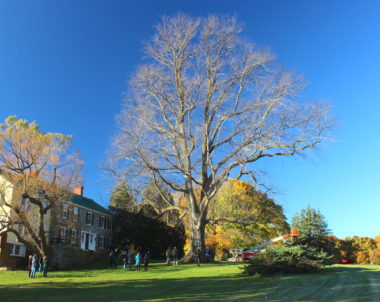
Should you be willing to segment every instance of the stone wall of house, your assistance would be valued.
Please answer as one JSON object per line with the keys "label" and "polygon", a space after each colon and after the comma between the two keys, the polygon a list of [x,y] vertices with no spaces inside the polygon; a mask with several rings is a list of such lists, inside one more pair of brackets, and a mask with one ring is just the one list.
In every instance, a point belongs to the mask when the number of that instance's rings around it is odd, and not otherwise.
{"label": "stone wall of house", "polygon": [[[95,233],[97,237],[100,236],[111,239],[112,237],[112,229],[104,228],[99,227],[99,221],[100,217],[103,217],[111,221],[112,221],[112,217],[108,215],[95,211],[85,208],[79,206],[69,202],[68,207],[68,214],[66,218],[62,218],[62,207],[61,205],[52,210],[52,221],[50,227],[50,240],[53,244],[56,243],[62,239],[60,235],[60,228],[66,228],[72,230],[76,230],[76,239],[70,238],[71,239],[66,238],[65,244],[69,244],[75,247],[81,248],[81,231]],[[88,224],[86,222],[86,212],[91,212],[93,216],[92,223]],[[73,213],[75,207],[79,208],[79,214],[76,218]],[[96,249],[98,249],[96,243]],[[106,250],[108,247],[105,247]]]}
{"label": "stone wall of house", "polygon": [[98,252],[83,250],[70,246],[65,246],[57,245],[52,248],[52,252],[50,258],[50,264],[52,269],[83,269],[98,263],[105,263],[107,258],[107,251]]}
{"label": "stone wall of house", "polygon": [[[82,207],[72,203],[67,203],[67,215],[62,215],[62,204],[52,210],[52,221],[50,225],[50,241],[52,245],[52,249],[50,255],[50,264],[53,269],[72,269],[85,268],[98,262],[102,263],[106,262],[108,251],[108,246],[104,246],[104,248],[98,248],[98,237],[101,236],[111,239],[113,230],[99,227],[99,217],[105,217],[112,221],[112,217],[108,215]],[[82,232],[87,232],[96,234],[95,245],[96,251],[81,249],[81,236]],[[60,228],[65,228],[70,230],[69,234],[70,238],[61,239]],[[93,221],[89,224],[86,223],[86,212],[92,212],[94,217]],[[75,207],[79,208],[79,216],[74,215],[74,209]],[[76,230],[76,238],[71,238],[72,230]]]}

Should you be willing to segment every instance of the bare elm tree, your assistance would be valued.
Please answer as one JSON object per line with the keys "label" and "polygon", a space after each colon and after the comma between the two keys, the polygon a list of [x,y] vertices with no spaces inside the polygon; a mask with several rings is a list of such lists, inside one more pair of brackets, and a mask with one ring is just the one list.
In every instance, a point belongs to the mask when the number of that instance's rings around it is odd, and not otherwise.
{"label": "bare elm tree", "polygon": [[[310,148],[314,148],[322,142],[331,125],[327,106],[298,101],[297,95],[304,86],[303,79],[276,65],[272,54],[248,41],[241,35],[243,28],[235,17],[211,15],[205,18],[195,18],[182,14],[171,17],[163,17],[150,40],[145,45],[145,62],[141,64],[131,78],[124,107],[119,117],[120,129],[114,140],[114,151],[112,155],[115,165],[127,175],[136,177],[149,176],[158,184],[165,184],[174,192],[182,194],[189,202],[188,210],[168,201],[168,210],[179,209],[189,215],[190,224],[191,244],[187,259],[199,248],[203,251],[205,247],[205,227],[207,223],[207,213],[210,202],[227,178],[233,176],[238,179],[248,174],[254,177],[254,163],[263,158],[298,155]],[[197,197],[195,188],[201,192]]]}

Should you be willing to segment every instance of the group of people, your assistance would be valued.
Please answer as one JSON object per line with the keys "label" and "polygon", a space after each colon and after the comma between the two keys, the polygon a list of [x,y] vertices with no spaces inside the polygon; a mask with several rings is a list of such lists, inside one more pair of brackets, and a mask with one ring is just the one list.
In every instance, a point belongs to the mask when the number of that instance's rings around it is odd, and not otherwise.
{"label": "group of people", "polygon": [[32,255],[29,255],[28,262],[28,269],[29,277],[31,278],[35,278],[36,274],[36,272],[43,272],[43,277],[46,278],[48,273],[49,265],[48,257],[49,256],[45,255],[42,257],[38,258],[36,254]]}
{"label": "group of people", "polygon": [[115,250],[111,250],[109,254],[109,264],[111,269],[117,268],[118,259],[121,256],[123,263],[123,269],[129,268],[129,270],[132,270],[134,265],[136,267],[136,271],[141,271],[142,263],[144,266],[144,271],[148,271],[149,264],[150,260],[150,252],[147,248],[144,253],[140,246],[135,254],[134,249],[126,248],[121,250],[117,248]]}
{"label": "group of people", "polygon": [[[166,265],[170,266],[173,261],[173,265],[178,265],[179,253],[177,248],[175,246],[172,250],[170,247],[166,250]],[[198,265],[196,266],[200,266],[202,256],[201,249],[197,248],[194,254],[194,262]],[[205,251],[205,260],[210,263],[213,262],[213,251],[209,248],[208,247]]]}
{"label": "group of people", "polygon": [[178,265],[179,253],[177,248],[175,247],[174,246],[172,250],[170,246],[166,251],[166,265],[170,266],[172,261],[173,263],[173,265]]}

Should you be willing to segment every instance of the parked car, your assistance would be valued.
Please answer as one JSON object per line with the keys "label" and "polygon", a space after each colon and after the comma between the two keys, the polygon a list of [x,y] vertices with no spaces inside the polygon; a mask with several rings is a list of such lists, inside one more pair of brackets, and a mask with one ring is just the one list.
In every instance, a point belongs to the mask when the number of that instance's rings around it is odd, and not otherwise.
{"label": "parked car", "polygon": [[353,264],[355,263],[353,259],[340,259],[342,260],[333,262],[333,264]]}
{"label": "parked car", "polygon": [[233,262],[243,262],[243,259],[241,254],[237,254],[237,255],[227,259],[228,261]]}

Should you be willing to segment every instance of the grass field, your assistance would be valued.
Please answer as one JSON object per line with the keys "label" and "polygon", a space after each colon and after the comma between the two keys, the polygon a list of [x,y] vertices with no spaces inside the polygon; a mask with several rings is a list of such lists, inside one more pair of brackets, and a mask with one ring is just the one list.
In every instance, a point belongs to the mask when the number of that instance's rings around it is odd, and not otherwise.
{"label": "grass field", "polygon": [[246,277],[241,273],[240,265],[226,263],[203,265],[199,268],[192,265],[184,265],[167,267],[162,264],[153,264],[148,272],[125,271],[121,269],[113,270],[104,269],[99,270],[51,272],[48,279],[44,279],[39,275],[34,279],[28,279],[26,271],[6,271],[0,272],[0,301],[8,302],[27,301],[32,302],[79,301],[83,302],[110,301],[351,301],[380,301],[380,266],[362,266],[357,265],[333,266],[322,273],[302,275],[267,277],[262,278]]}

